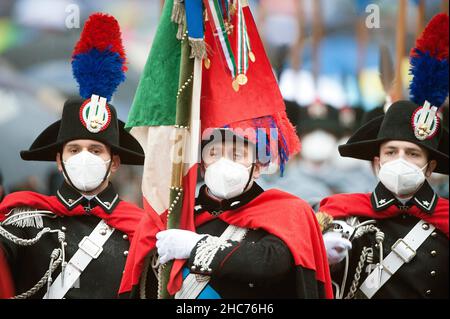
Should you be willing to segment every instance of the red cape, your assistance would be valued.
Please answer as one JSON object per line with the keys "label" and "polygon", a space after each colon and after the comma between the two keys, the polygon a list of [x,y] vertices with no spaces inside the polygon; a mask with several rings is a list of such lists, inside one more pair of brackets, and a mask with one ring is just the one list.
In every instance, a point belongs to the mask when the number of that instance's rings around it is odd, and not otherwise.
{"label": "red cape", "polygon": [[[54,212],[57,216],[77,216],[85,214],[83,207],[80,204],[71,211],[67,210],[65,206],[58,200],[56,196],[48,196],[39,194],[34,192],[23,191],[13,193],[5,197],[0,204],[0,221],[3,221],[10,210],[16,207],[21,207],[25,206]],[[91,210],[91,214],[101,218],[110,226],[115,228],[127,234],[131,243],[135,230],[144,213],[143,210],[131,203],[120,201],[117,206],[111,214],[105,213],[101,207],[97,206]],[[1,248],[0,251],[0,298],[8,298],[14,296],[14,289],[8,264]]]}
{"label": "red cape", "polygon": [[[6,214],[10,212],[10,210],[16,207],[21,207],[25,206],[44,210],[48,210],[59,216],[78,216],[86,214],[82,206],[80,204],[70,211],[58,200],[56,196],[50,196],[28,191],[23,191],[10,194],[0,203],[0,221],[4,220]],[[99,206],[94,207],[89,213],[103,219],[108,225],[121,231],[127,234],[129,237],[130,243],[137,225],[144,214],[143,210],[134,204],[123,201],[120,201],[119,203],[111,214],[104,212],[103,209]]]}
{"label": "red cape", "polygon": [[[320,204],[320,211],[328,214],[336,218],[344,218],[352,216],[358,216],[379,219],[391,218],[405,212],[405,211],[401,211],[394,205],[392,205],[385,210],[377,212],[373,208],[371,202],[371,193],[357,193],[355,194],[340,194],[331,196],[322,200]],[[443,198],[439,198],[433,214],[427,214],[415,206],[410,207],[406,212],[407,213],[423,220],[433,225],[448,237],[449,237],[449,201]]]}
{"label": "red cape", "polygon": [[5,299],[13,297],[15,293],[13,292],[15,291],[12,278],[6,258],[2,249],[0,249],[0,299]]}
{"label": "red cape", "polygon": [[[270,190],[263,193],[246,205],[236,210],[223,212],[218,218],[229,224],[245,228],[260,228],[280,238],[289,248],[293,256],[296,265],[315,271],[317,280],[324,284],[326,298],[333,298],[328,263],[320,229],[313,210],[307,203],[292,195],[278,190]],[[139,281],[145,258],[155,246],[155,236],[157,232],[164,228],[164,217],[146,215],[142,220],[130,249],[119,293],[129,292]],[[182,282],[181,272],[172,272],[168,288],[169,293],[173,295],[180,289]],[[204,212],[195,216],[195,225],[198,226],[214,218],[211,214]]]}

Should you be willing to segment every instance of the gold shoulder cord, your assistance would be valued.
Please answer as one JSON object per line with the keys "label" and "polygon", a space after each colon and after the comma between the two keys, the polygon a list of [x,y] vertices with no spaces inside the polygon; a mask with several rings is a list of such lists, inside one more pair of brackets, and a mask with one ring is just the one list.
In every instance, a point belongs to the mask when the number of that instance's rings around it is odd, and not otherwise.
{"label": "gold shoulder cord", "polygon": [[316,213],[316,217],[318,221],[322,233],[328,230],[331,226],[333,222],[333,217],[325,212],[319,211],[320,212]]}

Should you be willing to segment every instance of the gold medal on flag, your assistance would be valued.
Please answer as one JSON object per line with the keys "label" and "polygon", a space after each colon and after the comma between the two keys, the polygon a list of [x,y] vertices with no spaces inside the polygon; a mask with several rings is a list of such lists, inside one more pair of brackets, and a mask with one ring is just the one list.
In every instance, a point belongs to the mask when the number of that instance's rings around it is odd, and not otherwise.
{"label": "gold medal on flag", "polygon": [[249,54],[248,55],[250,60],[254,63],[256,60],[255,54],[253,52],[249,52]]}
{"label": "gold medal on flag", "polygon": [[237,78],[232,82],[232,86],[235,92],[238,92],[239,90],[239,85],[240,87],[239,82]]}
{"label": "gold medal on flag", "polygon": [[247,76],[244,74],[239,74],[236,79],[238,81],[239,85],[243,85],[247,84],[248,80]]}
{"label": "gold medal on flag", "polygon": [[211,62],[209,58],[205,58],[204,61],[204,65],[206,69],[209,69],[211,64]]}

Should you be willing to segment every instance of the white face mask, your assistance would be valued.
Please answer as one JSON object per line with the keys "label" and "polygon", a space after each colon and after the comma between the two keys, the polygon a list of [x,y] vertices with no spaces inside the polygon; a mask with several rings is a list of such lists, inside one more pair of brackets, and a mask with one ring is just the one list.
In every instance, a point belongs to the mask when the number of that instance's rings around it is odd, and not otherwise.
{"label": "white face mask", "polygon": [[388,162],[381,166],[378,176],[383,185],[394,194],[400,196],[411,194],[415,193],[425,180],[425,176],[422,170],[428,166],[428,164],[421,168],[401,158]]}
{"label": "white face mask", "polygon": [[336,138],[331,134],[322,130],[316,130],[316,131],[309,133],[303,137],[302,142],[302,154],[303,158],[309,161],[316,162],[322,162],[331,159],[337,151]]}
{"label": "white face mask", "polygon": [[64,161],[64,166],[70,180],[74,187],[81,191],[88,192],[93,190],[100,186],[103,181],[105,180],[108,168],[108,165],[111,160],[105,161],[101,158],[87,151],[83,151],[71,157],[66,161]]}
{"label": "white face mask", "polygon": [[209,190],[215,196],[219,198],[226,199],[232,198],[241,194],[249,182],[250,176],[249,169],[243,165],[221,157],[221,159],[207,167],[205,174],[205,182]]}

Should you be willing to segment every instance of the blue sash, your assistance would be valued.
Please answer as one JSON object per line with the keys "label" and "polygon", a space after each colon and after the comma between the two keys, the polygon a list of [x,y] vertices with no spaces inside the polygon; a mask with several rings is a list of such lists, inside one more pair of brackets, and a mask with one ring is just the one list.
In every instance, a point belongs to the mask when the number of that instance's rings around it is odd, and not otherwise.
{"label": "blue sash", "polygon": [[[221,299],[220,295],[208,284],[201,292],[197,297],[196,299]],[[186,267],[182,268],[183,280],[187,277],[190,273],[189,269]]]}

